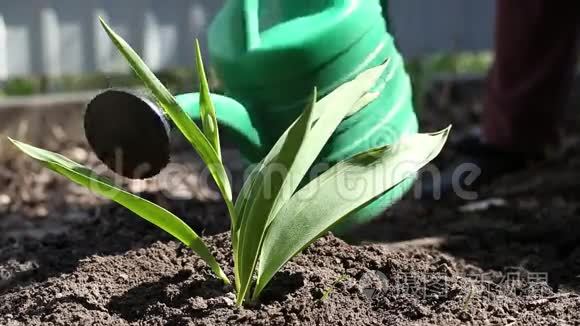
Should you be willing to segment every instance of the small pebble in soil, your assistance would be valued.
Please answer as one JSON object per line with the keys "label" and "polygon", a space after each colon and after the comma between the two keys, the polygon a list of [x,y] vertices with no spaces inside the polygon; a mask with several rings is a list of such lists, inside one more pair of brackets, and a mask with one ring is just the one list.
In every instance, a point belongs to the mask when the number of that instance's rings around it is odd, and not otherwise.
{"label": "small pebble in soil", "polygon": [[424,317],[429,316],[431,315],[431,311],[423,305],[418,304],[414,306],[415,314],[416,312],[417,317],[421,318]]}
{"label": "small pebble in soil", "polygon": [[436,270],[437,272],[446,274],[448,276],[452,276],[453,274],[453,269],[446,263],[442,263],[442,264],[438,266]]}
{"label": "small pebble in soil", "polygon": [[7,205],[11,203],[11,199],[8,195],[4,194],[0,194],[0,205]]}
{"label": "small pebble in soil", "polygon": [[231,292],[227,292],[225,296],[230,299],[233,300],[237,299],[236,298],[235,294]]}
{"label": "small pebble in soil", "polygon": [[235,303],[234,299],[228,297],[224,297],[223,299],[224,303],[228,306],[233,306]]}
{"label": "small pebble in soil", "polygon": [[460,320],[464,321],[468,321],[472,319],[471,315],[465,311],[461,311],[463,312],[460,312],[458,316]]}
{"label": "small pebble in soil", "polygon": [[211,298],[206,301],[208,306],[211,307],[229,306],[233,306],[234,304],[234,300],[224,296],[225,297]]}
{"label": "small pebble in soil", "polygon": [[190,298],[189,303],[190,303],[193,310],[202,310],[207,309],[208,306],[206,302],[203,298],[200,297]]}

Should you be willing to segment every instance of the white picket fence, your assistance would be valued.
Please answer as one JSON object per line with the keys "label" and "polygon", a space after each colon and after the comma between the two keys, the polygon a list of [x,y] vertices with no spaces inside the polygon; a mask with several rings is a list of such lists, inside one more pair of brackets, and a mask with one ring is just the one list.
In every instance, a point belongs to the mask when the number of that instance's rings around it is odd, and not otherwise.
{"label": "white picket fence", "polygon": [[[0,5],[0,80],[15,76],[32,75],[55,76],[88,72],[123,72],[129,68],[115,50],[98,23],[98,17],[102,16],[125,38],[132,44],[154,70],[172,67],[193,65],[193,40],[196,36],[204,45],[207,26],[222,5],[224,0],[15,0],[1,0]],[[408,57],[444,51],[482,50],[490,47],[493,16],[493,1],[455,0],[389,0],[388,13],[392,30],[404,55]]]}

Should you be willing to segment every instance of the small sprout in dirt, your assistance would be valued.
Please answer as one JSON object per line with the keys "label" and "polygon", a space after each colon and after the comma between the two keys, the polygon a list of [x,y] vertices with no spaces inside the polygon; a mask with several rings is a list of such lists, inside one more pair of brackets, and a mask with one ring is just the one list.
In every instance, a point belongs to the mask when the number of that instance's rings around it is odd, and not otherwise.
{"label": "small sprout in dirt", "polygon": [[328,300],[330,296],[330,294],[334,291],[335,287],[338,283],[343,281],[347,279],[348,277],[348,275],[344,274],[338,278],[328,287],[323,291],[322,296],[320,299],[323,302]]}
{"label": "small sprout in dirt", "polygon": [[469,289],[469,291],[464,301],[463,306],[463,311],[467,311],[469,306],[470,306],[472,300],[475,292],[474,286],[472,285]]}
{"label": "small sprout in dirt", "polygon": [[[303,179],[340,123],[349,115],[363,108],[377,97],[373,87],[382,77],[388,62],[365,71],[318,101],[315,89],[311,101],[304,111],[277,141],[263,160],[251,172],[235,201],[221,155],[214,108],[210,96],[199,47],[196,41],[196,59],[200,83],[202,128],[198,127],[178,104],[173,96],[151,71],[131,47],[102,20],[102,25],[112,41],[150,91],[161,108],[190,143],[206,165],[224,200],[231,220],[231,231],[234,283],[237,305],[256,300],[273,277],[285,264],[342,219],[403,182],[438,155],[448,136],[449,128],[436,133],[406,135],[396,144],[382,146],[357,154],[334,165],[315,179],[303,184]],[[17,147],[50,169],[89,189],[126,207],[139,216],[164,230],[189,247],[203,259],[218,278],[229,284],[229,279],[202,239],[178,217],[162,207],[119,188],[109,180],[61,155],[12,140]]]}

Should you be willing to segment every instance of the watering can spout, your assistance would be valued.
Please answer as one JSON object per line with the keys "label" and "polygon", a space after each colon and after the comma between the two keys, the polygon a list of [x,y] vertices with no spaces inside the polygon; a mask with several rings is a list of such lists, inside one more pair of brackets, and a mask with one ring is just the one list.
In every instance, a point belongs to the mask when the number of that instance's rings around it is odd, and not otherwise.
{"label": "watering can spout", "polygon": [[[172,125],[157,105],[146,99],[127,92],[116,90],[107,90],[91,100],[87,107],[84,118],[85,135],[89,144],[99,159],[110,169],[123,176],[134,179],[148,178],[157,175],[169,162]],[[232,99],[223,96],[211,94],[216,112],[218,123],[226,138],[232,139],[246,155],[250,154],[260,157],[263,150],[258,134],[244,106]],[[193,121],[200,125],[201,119],[199,111],[199,93],[188,93],[176,97],[177,102]]]}
{"label": "watering can spout", "polygon": [[[211,98],[215,108],[218,124],[226,139],[232,140],[248,160],[253,161],[259,160],[263,155],[264,149],[257,131],[251,118],[249,113],[245,107],[234,99],[221,95],[211,94]],[[199,93],[188,93],[176,96],[176,100],[181,107],[188,115],[191,119],[201,125],[201,119],[199,105]]]}
{"label": "watering can spout", "polygon": [[259,9],[259,0],[244,0],[243,9],[243,17],[245,31],[246,43],[246,47],[248,51],[254,50],[255,48],[259,47],[260,43],[260,32]]}

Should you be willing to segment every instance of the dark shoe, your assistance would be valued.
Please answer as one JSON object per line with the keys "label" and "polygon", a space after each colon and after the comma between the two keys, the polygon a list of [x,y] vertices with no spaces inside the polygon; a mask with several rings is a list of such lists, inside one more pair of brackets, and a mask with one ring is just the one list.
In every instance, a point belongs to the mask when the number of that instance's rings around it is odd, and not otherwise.
{"label": "dark shoe", "polygon": [[532,158],[528,155],[503,150],[482,142],[478,135],[470,135],[459,141],[455,147],[459,157],[446,166],[439,166],[435,164],[425,169],[419,176],[416,193],[422,199],[428,200],[439,199],[444,196],[454,195],[462,200],[474,200],[478,197],[476,191],[482,184],[487,184],[501,176],[524,169]]}

